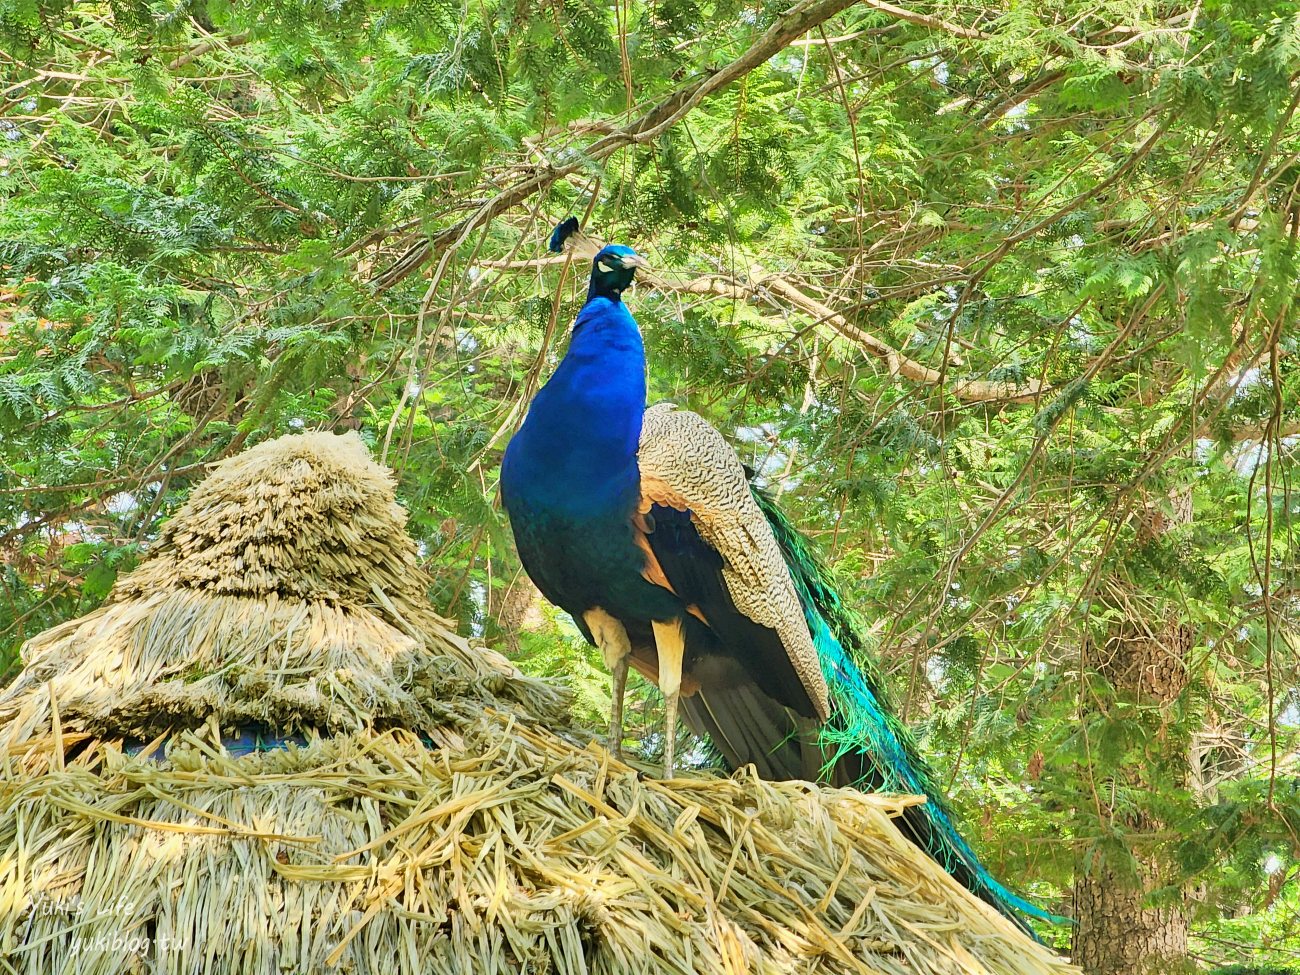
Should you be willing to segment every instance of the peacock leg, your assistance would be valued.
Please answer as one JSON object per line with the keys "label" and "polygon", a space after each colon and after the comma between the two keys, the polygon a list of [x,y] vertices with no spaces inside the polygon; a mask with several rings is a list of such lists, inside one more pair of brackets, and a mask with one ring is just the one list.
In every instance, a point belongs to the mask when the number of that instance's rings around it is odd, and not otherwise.
{"label": "peacock leg", "polygon": [[665,698],[665,726],[664,777],[669,779],[673,775],[678,704],[682,680],[682,671],[685,645],[682,619],[676,619],[666,622],[652,622],[658,661],[658,685]]}
{"label": "peacock leg", "polygon": [[629,638],[622,623],[604,610],[598,607],[584,612],[583,617],[613,677],[611,716],[607,747],[618,759],[622,756],[621,747],[623,739],[622,726],[629,656],[631,650]]}
{"label": "peacock leg", "polygon": [[[613,681],[610,724],[607,742],[607,746],[616,758],[621,759],[622,753],[623,729],[622,729],[624,705],[628,668],[628,653],[623,653],[611,666]],[[608,653],[605,660],[609,664]]]}

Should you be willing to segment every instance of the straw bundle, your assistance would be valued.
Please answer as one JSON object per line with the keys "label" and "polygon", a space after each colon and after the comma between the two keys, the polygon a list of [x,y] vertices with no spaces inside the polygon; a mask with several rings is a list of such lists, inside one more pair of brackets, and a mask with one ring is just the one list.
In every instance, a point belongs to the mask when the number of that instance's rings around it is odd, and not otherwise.
{"label": "straw bundle", "polygon": [[[27,671],[0,699],[0,970],[22,972],[467,973],[862,973],[866,975],[1065,975],[1074,971],[960,888],[896,831],[889,818],[913,800],[737,777],[651,781],[560,727],[564,695],[513,670],[503,658],[459,640],[423,603],[423,584],[389,482],[355,439],[313,435],[276,440],[221,466],[174,518],[158,550],[96,613],[43,634],[26,647]],[[309,743],[235,758],[221,744],[230,727],[248,720],[301,733]],[[169,736],[165,762],[124,753],[117,739],[149,731]]]}

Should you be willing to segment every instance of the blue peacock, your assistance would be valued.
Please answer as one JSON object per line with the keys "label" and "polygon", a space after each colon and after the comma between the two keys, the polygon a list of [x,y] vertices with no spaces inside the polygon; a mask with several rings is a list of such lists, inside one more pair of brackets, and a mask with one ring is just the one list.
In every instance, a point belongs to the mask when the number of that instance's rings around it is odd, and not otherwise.
{"label": "blue peacock", "polygon": [[[906,808],[900,829],[970,890],[1025,929],[1024,917],[1060,921],[1012,892],[990,875],[961,835],[908,731],[889,710],[878,675],[869,670],[859,628],[814,551],[766,494],[752,487],[741,461],[720,434],[700,416],[665,403],[646,409],[646,359],[638,326],[621,297],[645,263],[630,247],[609,244],[593,260],[587,300],[576,318],[567,354],[534,400],[502,460],[501,493],[524,569],[547,599],[570,613],[585,637],[600,649],[614,679],[609,743],[616,751],[621,743],[623,700],[629,666],[656,683],[665,697],[665,775],[673,773],[677,717],[698,733],[707,733],[733,768],[752,763],[763,778],[812,780],[927,796],[928,802]],[[575,217],[555,228],[549,246],[559,253],[580,229]]]}

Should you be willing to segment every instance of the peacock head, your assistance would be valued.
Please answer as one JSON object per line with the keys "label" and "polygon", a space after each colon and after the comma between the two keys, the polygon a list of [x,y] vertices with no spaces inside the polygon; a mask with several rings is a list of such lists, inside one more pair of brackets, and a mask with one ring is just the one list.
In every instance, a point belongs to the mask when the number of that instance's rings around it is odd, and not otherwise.
{"label": "peacock head", "polygon": [[[602,296],[618,300],[622,292],[631,285],[637,269],[647,267],[646,263],[632,248],[622,245],[612,244],[604,247],[594,257],[588,297]],[[550,241],[550,248],[553,252],[562,253],[568,240],[580,231],[577,217],[570,217],[555,228]]]}
{"label": "peacock head", "polygon": [[617,299],[632,283],[637,269],[646,266],[646,262],[630,247],[615,244],[608,245],[598,252],[593,261],[592,275],[589,290],[589,295],[601,295]]}

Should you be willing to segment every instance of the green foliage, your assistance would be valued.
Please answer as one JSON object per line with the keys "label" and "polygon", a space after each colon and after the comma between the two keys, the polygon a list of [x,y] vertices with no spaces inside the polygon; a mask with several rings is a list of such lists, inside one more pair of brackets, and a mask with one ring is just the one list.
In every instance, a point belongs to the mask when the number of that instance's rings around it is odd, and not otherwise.
{"label": "green foliage", "polygon": [[[992,870],[1057,905],[1080,868],[1160,863],[1153,898],[1193,882],[1198,957],[1225,965],[1260,944],[1259,964],[1295,960],[1298,686],[1295,462],[1300,422],[1300,336],[1294,321],[1300,132],[1292,98],[1300,53],[1295,4],[1233,0],[1187,6],[1123,3],[927,4],[928,26],[856,5],[699,102],[654,138],[595,153],[612,131],[739,57],[789,5],[670,0],[622,5],[277,0],[262,4],[0,0],[0,671],[33,633],[92,608],[147,548],[206,464],[261,439],[302,428],[356,429],[395,471],[432,579],[431,599],[467,632],[518,643],[522,665],[573,683],[582,720],[603,727],[609,696],[599,656],[549,610],[522,624],[504,585],[520,571],[495,498],[496,463],[527,399],[553,366],[583,294],[583,268],[538,262],[551,224],[574,211],[599,235],[636,244],[670,283],[629,296],[647,337],[652,395],[695,408],[732,435],[742,457],[834,564],[894,687]],[[1182,677],[1158,692],[1125,674],[1127,648],[1180,634]],[[628,722],[652,756],[661,738],[652,689],[637,683]],[[507,187],[526,184],[523,201],[477,219]],[[427,264],[388,274],[427,240],[439,243]]]}

